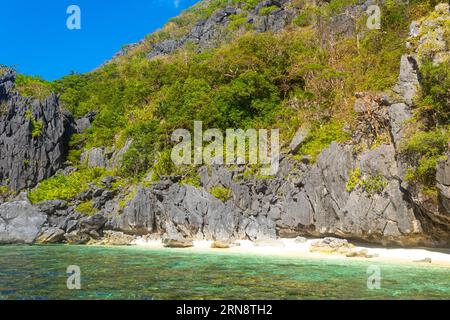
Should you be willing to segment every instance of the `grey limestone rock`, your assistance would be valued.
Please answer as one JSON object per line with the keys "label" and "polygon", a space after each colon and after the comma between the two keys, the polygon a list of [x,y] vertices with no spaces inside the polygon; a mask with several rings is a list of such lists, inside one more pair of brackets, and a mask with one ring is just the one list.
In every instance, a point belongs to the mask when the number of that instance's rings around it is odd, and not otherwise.
{"label": "grey limestone rock", "polygon": [[395,144],[399,143],[404,137],[404,130],[406,126],[408,120],[412,119],[412,112],[410,107],[404,103],[397,103],[390,106],[388,110],[389,112],[389,116],[391,127],[391,131]]}
{"label": "grey limestone rock", "polygon": [[47,218],[46,215],[34,208],[29,202],[23,201],[7,203],[0,205],[0,244],[32,244],[38,236]]}
{"label": "grey limestone rock", "polygon": [[400,72],[397,85],[395,86],[394,91],[400,95],[406,104],[410,106],[414,104],[414,99],[417,94],[420,87],[418,68],[419,68],[417,60],[415,55],[403,55],[401,59]]}
{"label": "grey limestone rock", "polygon": [[43,231],[36,240],[36,243],[44,244],[57,243],[61,242],[64,238],[64,234],[65,234],[64,230],[57,228],[51,227],[43,230]]}

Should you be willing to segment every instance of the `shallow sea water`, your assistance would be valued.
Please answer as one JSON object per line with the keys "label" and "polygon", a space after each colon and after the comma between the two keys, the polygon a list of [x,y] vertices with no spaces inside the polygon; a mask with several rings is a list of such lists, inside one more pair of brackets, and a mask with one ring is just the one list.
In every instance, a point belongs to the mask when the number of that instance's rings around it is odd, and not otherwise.
{"label": "shallow sea water", "polygon": [[[289,257],[251,255],[238,253],[216,252],[199,253],[181,249],[150,249],[139,247],[103,247],[54,245],[56,246],[0,246],[0,299],[154,299],[158,300],[171,299],[450,299],[450,268],[405,264],[399,265],[358,260],[340,259],[304,259]],[[67,285],[68,274],[66,272],[69,265],[79,266],[81,270],[81,290],[68,290]],[[381,289],[369,290],[367,284],[369,266],[377,266],[381,273]]]}

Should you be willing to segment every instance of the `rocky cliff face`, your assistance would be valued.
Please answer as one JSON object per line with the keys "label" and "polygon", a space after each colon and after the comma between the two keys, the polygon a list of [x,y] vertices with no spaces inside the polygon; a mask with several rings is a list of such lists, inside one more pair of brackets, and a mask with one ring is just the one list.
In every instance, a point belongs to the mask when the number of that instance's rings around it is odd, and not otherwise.
{"label": "rocky cliff face", "polygon": [[[151,187],[140,189],[134,199],[129,202],[120,216],[111,220],[110,228],[128,233],[151,234],[164,237],[198,239],[240,239],[263,240],[279,237],[293,237],[301,235],[319,236],[334,235],[384,243],[396,243],[405,245],[424,244],[436,244],[440,241],[423,232],[420,221],[415,216],[413,204],[407,201],[398,181],[394,146],[385,145],[363,154],[357,160],[352,153],[352,147],[333,143],[330,148],[324,151],[315,165],[309,166],[286,158],[282,160],[279,176],[274,179],[242,179],[242,168],[230,169],[218,166],[200,168],[203,189],[180,185],[169,180],[158,183]],[[347,186],[351,172],[358,167],[364,176],[379,176],[383,181],[381,191],[372,193],[360,187],[348,192]],[[231,198],[224,203],[213,197],[206,190],[216,186],[222,186],[231,189]]]}
{"label": "rocky cliff face", "polygon": [[[160,181],[130,189],[114,189],[111,183],[112,177],[104,180],[101,187],[93,186],[68,201],[49,201],[33,206],[25,201],[0,205],[0,242],[65,242],[78,244],[101,239],[106,231],[117,231],[132,235],[155,238],[228,240],[239,239],[262,240],[303,235],[318,236],[336,236],[386,244],[444,246],[450,245],[450,159],[442,160],[438,165],[436,178],[439,195],[438,203],[429,204],[416,189],[404,180],[409,163],[401,157],[400,147],[407,134],[408,120],[412,119],[415,97],[420,90],[419,57],[430,40],[429,33],[440,35],[441,21],[450,19],[448,6],[443,5],[436,8],[437,21],[413,23],[411,27],[411,41],[419,37],[418,47],[402,57],[398,81],[393,94],[367,92],[357,93],[354,110],[358,117],[357,127],[350,141],[344,144],[333,143],[323,151],[314,165],[306,158],[299,160],[288,154],[283,155],[277,176],[271,179],[248,177],[243,166],[229,167],[215,165],[197,170],[202,182],[199,188],[180,183],[180,177],[165,177]],[[66,138],[70,131],[70,117],[59,111],[56,96],[41,101],[24,98],[11,93],[13,74],[8,74],[0,80],[0,100],[7,101],[7,113],[0,117],[0,179],[16,190],[30,186],[54,173],[62,164]],[[212,44],[221,37],[220,26],[229,23],[229,16],[241,13],[240,8],[230,7],[215,13],[208,19],[197,24],[183,40],[166,40],[154,46],[148,58],[170,53],[189,41],[193,41],[201,47]],[[287,2],[263,1],[250,13],[248,23],[255,23],[256,30],[262,31],[280,29],[291,17]],[[96,148],[84,151],[82,161],[89,167],[114,168],[124,151]],[[354,35],[355,30],[351,29],[354,16],[361,14],[370,1],[362,1],[362,5],[352,7],[327,25],[333,37]],[[89,200],[99,212],[91,217],[77,212],[77,205]],[[213,196],[211,190],[217,186],[230,191],[229,198],[221,200]],[[382,134],[389,138],[375,147],[362,151],[356,147],[367,142],[369,146]],[[437,64],[446,61],[447,48],[440,46],[441,50],[431,52]],[[257,15],[258,9],[273,5],[280,7],[264,17]],[[301,145],[308,133],[301,133],[291,145],[292,151]],[[34,121],[42,121],[42,134],[33,137],[33,125]],[[29,230],[20,231],[23,225],[31,226]],[[79,121],[76,127],[86,127]],[[334,22],[342,28],[332,27]]]}
{"label": "rocky cliff face", "polygon": [[5,186],[16,191],[29,187],[35,186],[38,182],[55,174],[58,169],[62,168],[67,150],[67,143],[72,131],[72,120],[71,115],[60,110],[57,97],[53,95],[43,100],[23,97],[13,92],[15,75],[12,71],[0,77],[0,186]]}
{"label": "rocky cliff face", "polygon": [[[259,3],[251,10],[246,10],[242,4],[238,4],[235,6],[229,6],[213,13],[208,19],[198,21],[192,29],[184,36],[179,39],[167,39],[154,44],[152,49],[148,56],[151,59],[157,56],[166,55],[170,54],[184,45],[188,43],[193,43],[200,50],[202,50],[214,47],[225,40],[227,31],[226,27],[230,22],[232,16],[240,15],[246,17],[246,21],[242,28],[254,28],[256,32],[277,31],[281,30],[290,23],[299,9],[298,7],[289,7],[290,0],[266,0]],[[266,15],[259,15],[260,10],[269,7],[277,9],[271,11]]]}
{"label": "rocky cliff face", "polygon": [[[434,65],[438,65],[450,62],[450,51],[447,43],[444,39],[445,25],[450,19],[449,4],[443,3],[436,6],[435,10],[429,18],[421,21],[412,23],[410,29],[410,40],[406,45],[411,48],[411,53],[402,57],[400,73],[398,83],[394,90],[397,94],[395,103],[391,105],[389,110],[391,118],[393,141],[397,151],[401,145],[408,128],[408,120],[412,118],[412,111],[415,106],[415,100],[421,89],[419,66],[424,63],[425,59],[430,59]],[[421,190],[414,185],[407,183],[405,179],[408,166],[407,160],[397,153],[397,166],[399,171],[398,175],[401,182],[401,187],[408,200],[414,206],[417,216],[421,218],[422,226],[429,233],[440,239],[445,239],[449,243],[450,227],[450,212],[447,206],[449,195],[444,182],[447,174],[445,170],[448,159],[443,160],[437,165],[436,185],[439,195],[438,201],[432,201],[422,194]]]}
{"label": "rocky cliff face", "polygon": [[[275,179],[242,179],[242,168],[233,169],[215,166],[199,170],[203,191],[194,192],[188,187],[166,181],[162,192],[161,186],[140,189],[137,196],[129,202],[119,219],[112,219],[109,227],[126,232],[146,231],[163,237],[186,238],[221,238],[248,238],[252,240],[303,235],[321,236],[332,235],[374,242],[408,245],[448,245],[450,240],[449,203],[448,160],[442,161],[437,170],[437,187],[439,191],[439,204],[430,205],[414,187],[405,182],[406,171],[409,165],[401,156],[400,147],[405,139],[408,122],[412,117],[414,99],[420,90],[419,61],[418,56],[430,40],[429,33],[441,35],[442,21],[448,20],[449,11],[446,5],[436,6],[435,20],[411,24],[411,42],[416,37],[421,37],[418,47],[401,59],[398,82],[394,89],[395,95],[384,93],[357,93],[354,111],[358,114],[359,125],[350,142],[344,145],[334,143],[319,156],[317,163],[311,166],[286,156],[282,161],[280,172]],[[231,197],[221,209],[231,216],[228,223],[214,233],[202,231],[207,223],[209,211],[192,211],[192,207],[203,208],[205,200],[204,191],[218,186],[231,190]],[[389,142],[361,153],[354,147],[365,140],[373,140],[382,133],[389,137]],[[352,17],[359,15],[369,2],[352,7],[343,14]],[[446,46],[439,46],[443,50],[431,52],[439,64],[445,59]],[[159,222],[162,216],[163,220],[172,221],[169,225]],[[330,25],[338,22],[331,20]],[[300,141],[293,147],[298,147]]]}

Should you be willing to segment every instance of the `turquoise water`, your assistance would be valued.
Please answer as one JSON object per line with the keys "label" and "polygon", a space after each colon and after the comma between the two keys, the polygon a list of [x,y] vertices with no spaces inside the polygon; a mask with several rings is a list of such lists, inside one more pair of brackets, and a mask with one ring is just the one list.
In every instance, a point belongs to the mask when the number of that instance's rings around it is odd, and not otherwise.
{"label": "turquoise water", "polygon": [[[174,249],[156,250],[134,247],[112,247],[66,246],[0,246],[0,299],[450,299],[450,268],[409,265],[383,264],[359,260],[328,260],[273,257],[225,253],[198,253]],[[66,284],[68,276],[66,270],[69,265],[78,265],[81,270],[81,290],[68,290]],[[367,289],[367,268],[371,265],[377,265],[381,272],[381,289],[373,290]]]}

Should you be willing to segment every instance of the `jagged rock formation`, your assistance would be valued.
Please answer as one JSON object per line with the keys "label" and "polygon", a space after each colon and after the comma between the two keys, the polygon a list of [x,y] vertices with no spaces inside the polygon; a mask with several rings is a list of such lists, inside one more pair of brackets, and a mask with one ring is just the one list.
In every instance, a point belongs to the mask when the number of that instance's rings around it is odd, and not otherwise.
{"label": "jagged rock formation", "polygon": [[[149,59],[162,55],[167,55],[172,53],[187,43],[193,43],[201,50],[214,47],[219,43],[223,41],[226,33],[225,28],[230,21],[230,16],[241,14],[247,14],[247,26],[252,25],[256,32],[277,31],[283,29],[286,25],[290,23],[298,10],[298,8],[287,8],[288,0],[267,0],[259,3],[249,12],[243,9],[240,5],[235,6],[229,6],[221,10],[214,12],[208,19],[199,21],[195,25],[188,34],[178,39],[167,39],[154,44],[148,56]],[[268,13],[268,15],[260,16],[259,13],[262,8],[274,6],[279,8]]]}
{"label": "jagged rock formation", "polygon": [[408,105],[413,105],[413,98],[417,95],[420,85],[419,80],[417,56],[415,55],[404,55],[401,59],[401,65],[399,79],[398,83],[394,89],[394,90],[399,96],[403,98],[404,102]]}
{"label": "jagged rock formation", "polygon": [[69,113],[62,111],[59,107],[58,98],[54,95],[42,100],[31,98],[23,97],[13,92],[15,76],[14,72],[10,72],[0,77],[0,105],[2,105],[0,115],[0,185],[7,186],[15,191],[34,186],[40,181],[53,175],[58,169],[62,168],[65,158],[68,140],[72,131],[72,118]]}
{"label": "jagged rock formation", "polygon": [[413,45],[410,43],[417,43],[415,52],[417,55],[419,64],[424,62],[426,60],[430,58],[435,65],[446,63],[450,60],[450,49],[445,37],[446,29],[446,24],[450,18],[449,3],[442,3],[437,5],[433,16],[426,19],[416,22],[411,26],[410,31],[411,38],[408,45]]}
{"label": "jagged rock formation", "polygon": [[111,169],[119,167],[120,162],[123,156],[126,152],[132,145],[132,140],[128,140],[121,149],[116,150],[115,148],[107,148],[103,147],[99,148],[94,148],[84,151],[81,156],[81,163],[85,164],[87,167],[92,168],[98,167]]}
{"label": "jagged rock formation", "polygon": [[[392,242],[403,244],[432,243],[431,239],[422,233],[420,223],[415,217],[412,206],[405,201],[396,178],[395,153],[393,147],[386,145],[361,155],[360,160],[353,159],[352,146],[343,146],[333,143],[330,148],[324,151],[314,166],[308,167],[298,162],[286,159],[282,161],[280,173],[276,179],[260,180],[240,180],[241,173],[239,168],[231,170],[220,166],[204,167],[200,171],[203,189],[180,185],[167,180],[151,187],[140,189],[134,199],[129,202],[120,216],[112,219],[110,227],[119,231],[143,234],[150,233],[156,236],[196,239],[242,239],[261,240],[280,237],[294,237],[300,235],[322,236],[332,234],[344,237],[350,237],[373,241]],[[374,176],[381,174],[385,181],[382,192],[372,194],[361,188],[356,188],[349,193],[346,188],[350,173],[356,166],[360,167],[363,175]],[[232,192],[232,196],[225,204],[204,191],[216,186],[228,187]]]}
{"label": "jagged rock formation", "polygon": [[[400,96],[400,100],[390,108],[396,106],[401,111],[397,113],[396,125],[391,126],[400,131],[400,136],[394,141],[397,147],[401,142],[408,125],[407,120],[412,117],[412,109],[415,104],[414,99],[420,89],[420,78],[419,67],[426,59],[430,59],[436,65],[450,61],[450,49],[444,38],[445,28],[445,23],[450,20],[450,4],[443,3],[436,6],[434,13],[426,19],[411,24],[410,31],[410,38],[407,44],[412,50],[412,54],[402,56],[401,71],[398,84],[394,89]],[[422,226],[428,233],[433,234],[438,238],[450,240],[450,212],[447,205],[445,182],[445,160],[437,166],[436,185],[439,192],[438,202],[431,201],[414,185],[407,184],[404,180],[408,166],[407,160],[398,155],[397,160],[397,165],[399,169],[399,177],[402,182],[401,186],[410,202],[414,205],[417,216],[421,217]],[[416,43],[415,47],[410,43]]]}
{"label": "jagged rock formation", "polygon": [[[442,204],[441,211],[444,213],[443,218],[448,226],[450,218],[447,216],[450,211],[450,153],[446,156],[448,157],[446,161],[442,161],[438,164],[437,173],[437,185],[439,192],[440,200],[441,206]],[[444,214],[447,213],[447,215]]]}
{"label": "jagged rock formation", "polygon": [[77,133],[82,133],[92,127],[92,123],[95,118],[96,114],[96,112],[94,111],[92,111],[88,113],[83,117],[75,120],[75,128]]}
{"label": "jagged rock formation", "polygon": [[170,238],[207,239],[232,239],[239,236],[235,234],[238,225],[239,211],[215,198],[206,191],[189,186],[174,184],[169,181],[161,181],[148,189],[144,188],[139,190],[135,198],[129,202],[123,213],[117,217],[113,217],[110,225],[113,229],[134,234],[146,234],[163,235]]}

